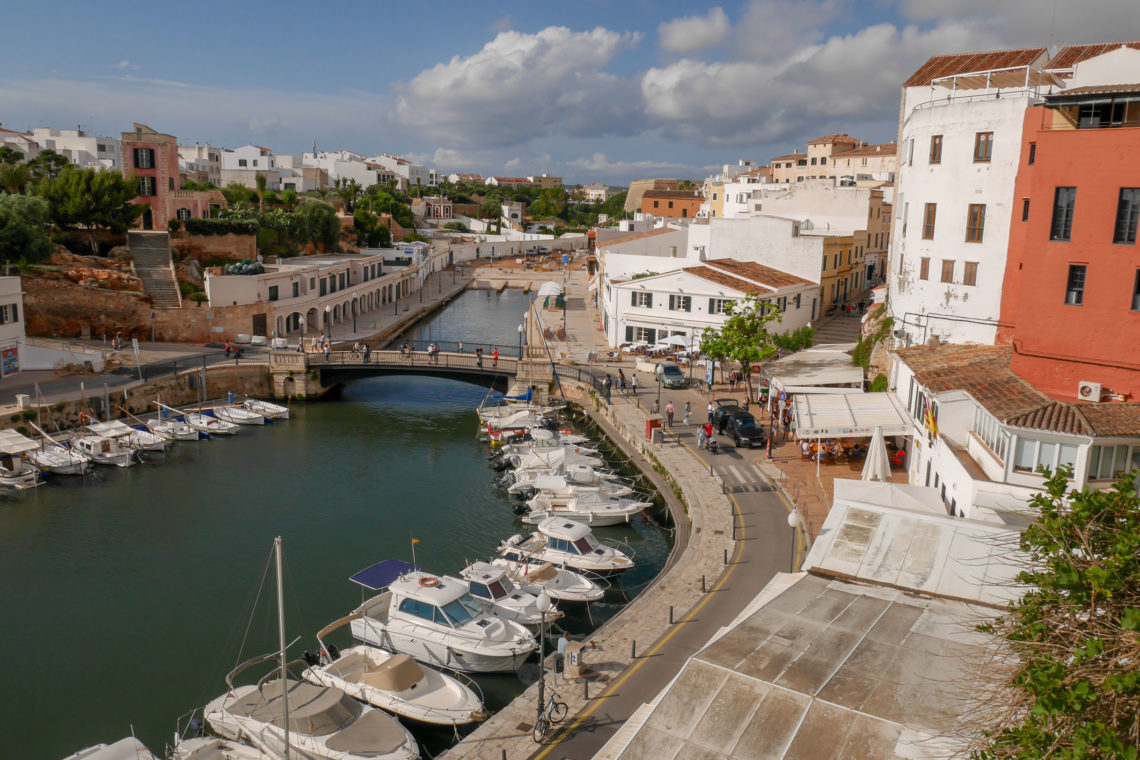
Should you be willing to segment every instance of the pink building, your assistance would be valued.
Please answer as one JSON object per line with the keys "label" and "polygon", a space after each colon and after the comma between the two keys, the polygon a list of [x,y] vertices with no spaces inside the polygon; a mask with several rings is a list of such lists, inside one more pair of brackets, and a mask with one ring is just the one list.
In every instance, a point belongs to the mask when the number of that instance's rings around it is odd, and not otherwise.
{"label": "pink building", "polygon": [[177,137],[160,133],[143,124],[135,123],[133,131],[121,133],[122,163],[124,177],[135,177],[138,183],[138,193],[134,202],[148,204],[149,208],[139,219],[138,224],[142,229],[166,230],[171,219],[210,218],[212,206],[224,206],[224,197],[218,192],[185,191],[180,189],[179,158]]}

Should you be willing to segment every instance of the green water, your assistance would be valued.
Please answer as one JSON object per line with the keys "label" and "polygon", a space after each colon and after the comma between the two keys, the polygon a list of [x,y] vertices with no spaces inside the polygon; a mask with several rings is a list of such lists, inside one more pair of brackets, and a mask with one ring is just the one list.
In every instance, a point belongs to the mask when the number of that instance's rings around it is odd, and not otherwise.
{"label": "green water", "polygon": [[[235,437],[176,444],[170,453],[130,469],[100,468],[85,478],[59,478],[31,492],[0,494],[0,649],[4,654],[0,694],[0,756],[33,760],[60,758],[88,745],[134,733],[157,753],[170,738],[178,717],[223,692],[225,673],[241,659],[276,648],[272,572],[267,576],[258,613],[250,617],[276,534],[284,537],[287,637],[303,639],[289,653],[297,657],[319,627],[346,613],[361,600],[361,591],[346,579],[360,568],[389,557],[410,558],[410,537],[417,537],[416,562],[434,572],[457,572],[465,560],[488,557],[501,539],[524,529],[511,512],[507,498],[492,486],[486,446],[475,439],[475,407],[486,392],[480,387],[434,378],[381,378],[353,383],[337,399],[295,407],[292,421],[245,429]],[[526,299],[509,291],[501,296],[467,293],[436,318],[445,327],[452,312],[463,339],[509,342]],[[602,531],[635,544],[640,565],[621,579],[631,596],[661,568],[668,550],[663,534],[651,524]],[[524,686],[514,675],[481,679],[492,704],[502,703]],[[593,609],[595,622],[617,612],[620,596]],[[588,623],[579,615],[570,624],[583,633]]]}

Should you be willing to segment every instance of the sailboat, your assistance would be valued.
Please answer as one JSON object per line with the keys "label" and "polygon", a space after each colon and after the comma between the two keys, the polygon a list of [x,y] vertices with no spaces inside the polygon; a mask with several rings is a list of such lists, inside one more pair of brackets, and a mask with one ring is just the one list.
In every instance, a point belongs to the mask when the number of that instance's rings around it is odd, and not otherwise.
{"label": "sailboat", "polygon": [[[253,658],[239,665],[226,676],[227,692],[204,707],[205,721],[223,738],[246,742],[273,758],[302,758],[316,760],[419,760],[418,744],[407,729],[387,713],[356,701],[341,689],[291,679],[288,674],[283,603],[282,539],[278,536],[274,542],[277,594],[279,651]],[[279,667],[252,685],[234,686],[234,677],[255,665],[275,660]]]}
{"label": "sailboat", "polygon": [[64,475],[82,475],[91,468],[91,458],[76,450],[70,448],[55,440],[30,420],[28,424],[41,435],[40,448],[28,451],[26,455],[31,462],[42,471]]}

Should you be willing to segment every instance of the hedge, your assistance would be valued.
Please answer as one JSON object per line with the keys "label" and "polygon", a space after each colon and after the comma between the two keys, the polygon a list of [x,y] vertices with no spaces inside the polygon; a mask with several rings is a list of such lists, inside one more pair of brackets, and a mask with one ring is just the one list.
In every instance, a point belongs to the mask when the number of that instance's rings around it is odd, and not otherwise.
{"label": "hedge", "polygon": [[243,221],[227,219],[214,219],[193,219],[185,220],[185,228],[190,235],[222,235],[227,234],[250,235],[257,234],[258,224],[252,221]]}

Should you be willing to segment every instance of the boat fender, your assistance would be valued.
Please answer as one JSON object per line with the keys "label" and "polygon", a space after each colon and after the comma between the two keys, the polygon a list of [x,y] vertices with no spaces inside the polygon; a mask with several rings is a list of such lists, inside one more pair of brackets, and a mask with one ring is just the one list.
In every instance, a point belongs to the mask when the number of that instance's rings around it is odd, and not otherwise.
{"label": "boat fender", "polygon": [[423,577],[419,579],[419,585],[422,587],[430,588],[438,586],[439,582],[438,578],[432,577]]}
{"label": "boat fender", "polygon": [[508,546],[517,546],[524,538],[519,534],[515,534],[506,540],[505,544]]}

